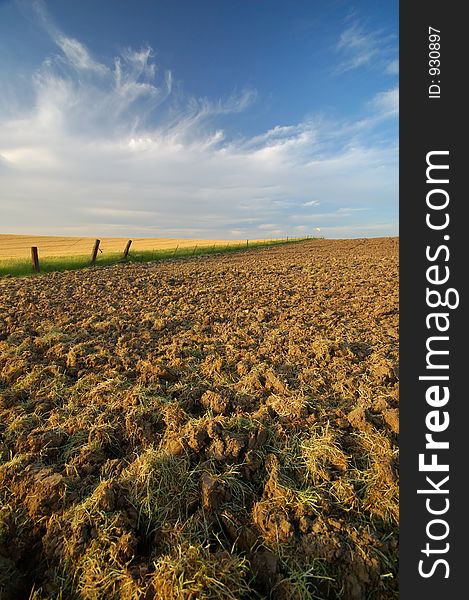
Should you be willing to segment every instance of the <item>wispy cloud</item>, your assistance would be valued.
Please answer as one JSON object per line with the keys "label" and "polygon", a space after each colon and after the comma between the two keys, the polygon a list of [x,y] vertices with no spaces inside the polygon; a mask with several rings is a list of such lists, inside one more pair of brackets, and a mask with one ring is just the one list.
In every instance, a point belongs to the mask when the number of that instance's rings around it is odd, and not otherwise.
{"label": "wispy cloud", "polygon": [[385,72],[390,75],[398,75],[399,73],[399,60],[397,59],[393,59],[395,60],[392,60],[387,64],[385,68]]}
{"label": "wispy cloud", "polygon": [[[319,224],[324,235],[364,235],[366,231],[380,231],[369,223],[378,208],[397,217],[397,154],[395,140],[374,144],[370,135],[385,119],[395,118],[397,90],[385,90],[365,105],[362,118],[356,122],[333,120],[318,116],[297,123],[279,125],[253,137],[229,136],[223,125],[224,120],[256,106],[257,92],[251,88],[216,99],[196,98],[184,92],[171,73],[158,68],[151,48],[125,49],[109,64],[96,58],[82,42],[67,36],[49,22],[41,4],[37,4],[41,22],[57,46],[57,53],[47,58],[31,79],[34,100],[26,110],[21,102],[0,113],[0,141],[3,227],[11,232],[88,234],[239,237],[286,234],[295,231],[312,231]],[[356,30],[343,37],[342,50],[355,50],[355,64],[365,63],[374,45]]]}
{"label": "wispy cloud", "polygon": [[337,50],[345,57],[339,68],[340,70],[345,71],[357,68],[369,64],[373,58],[378,52],[377,37],[375,33],[366,33],[356,22],[342,32],[337,43]]}
{"label": "wispy cloud", "polygon": [[59,34],[55,36],[55,41],[62,51],[71,66],[80,71],[93,71],[99,73],[107,73],[107,69],[101,64],[93,60],[86,47],[77,40],[72,38],[68,38],[63,35]]}
{"label": "wispy cloud", "polygon": [[400,88],[397,87],[378,93],[373,99],[370,104],[375,110],[383,116],[391,116],[397,114],[399,110],[399,89]]}
{"label": "wispy cloud", "polygon": [[336,69],[337,73],[342,73],[360,68],[377,68],[389,74],[396,74],[398,71],[398,62],[395,56],[395,49],[392,43],[392,36],[381,30],[368,30],[357,20],[356,19],[341,32],[336,45],[336,51],[342,59]]}

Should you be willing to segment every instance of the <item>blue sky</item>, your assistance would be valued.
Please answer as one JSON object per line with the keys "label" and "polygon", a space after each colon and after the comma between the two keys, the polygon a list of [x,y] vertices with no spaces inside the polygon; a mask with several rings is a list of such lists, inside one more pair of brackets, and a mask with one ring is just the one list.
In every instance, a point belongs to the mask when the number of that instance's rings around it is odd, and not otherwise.
{"label": "blue sky", "polygon": [[124,0],[0,0],[0,233],[115,236],[186,237],[237,239],[321,234],[329,239],[398,235],[398,2],[291,0],[141,0],[131,3]]}

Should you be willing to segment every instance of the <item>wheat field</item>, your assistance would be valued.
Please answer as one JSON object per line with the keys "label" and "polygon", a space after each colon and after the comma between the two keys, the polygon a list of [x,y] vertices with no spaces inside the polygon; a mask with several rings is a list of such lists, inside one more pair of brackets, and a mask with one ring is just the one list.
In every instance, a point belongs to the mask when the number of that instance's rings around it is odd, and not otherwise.
{"label": "wheat field", "polygon": [[[37,246],[40,257],[71,256],[78,256],[90,253],[96,238],[92,237],[40,236],[0,234],[0,259],[26,258],[30,256],[30,250],[32,246]],[[241,242],[234,240],[215,240],[184,238],[132,238],[131,250],[135,251],[168,249],[177,247],[182,248],[187,247],[235,244]],[[100,248],[103,253],[123,252],[129,238],[109,237],[102,237],[100,241]]]}

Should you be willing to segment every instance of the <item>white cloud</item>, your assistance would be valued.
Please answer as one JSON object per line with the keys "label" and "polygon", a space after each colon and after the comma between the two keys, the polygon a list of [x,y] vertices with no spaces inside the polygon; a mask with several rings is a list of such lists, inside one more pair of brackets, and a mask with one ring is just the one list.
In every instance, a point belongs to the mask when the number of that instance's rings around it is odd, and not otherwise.
{"label": "white cloud", "polygon": [[398,75],[399,73],[399,61],[400,60],[396,59],[391,61],[386,65],[385,69],[385,73],[389,74],[390,75]]}
{"label": "white cloud", "polygon": [[[326,232],[355,235],[369,227],[360,215],[366,213],[368,219],[383,210],[397,214],[397,151],[394,143],[372,143],[369,136],[378,124],[395,114],[397,90],[386,90],[371,100],[360,122],[332,121],[320,117],[293,124],[275,126],[264,133],[250,138],[231,138],[219,123],[224,117],[235,115],[250,108],[256,100],[256,90],[248,89],[221,99],[193,98],[173,84],[173,74],[158,70],[150,48],[126,49],[108,66],[95,58],[83,44],[48,26],[51,37],[56,41],[60,54],[48,58],[32,78],[34,102],[26,111],[20,102],[11,112],[0,112],[0,141],[3,229],[13,233],[59,233],[101,235],[162,235],[252,238],[253,231],[265,231],[270,237],[296,231],[313,232],[317,221]],[[344,47],[362,48],[358,33],[344,37]],[[320,202],[310,197],[321,198],[321,214],[314,214]],[[348,230],[339,229],[346,218]],[[343,205],[352,207],[344,214]]]}
{"label": "white cloud", "polygon": [[339,74],[356,69],[365,67],[372,68],[380,68],[389,74],[393,74],[393,70],[398,69],[398,61],[394,59],[395,50],[392,42],[392,36],[379,30],[373,31],[366,30],[364,26],[355,20],[345,29],[341,33],[336,45],[336,51],[343,57],[336,70]]}
{"label": "white cloud", "polygon": [[371,102],[371,106],[379,113],[386,116],[390,116],[398,113],[399,109],[399,88],[395,86],[395,88],[378,93]]}
{"label": "white cloud", "polygon": [[258,225],[258,229],[265,230],[277,229],[278,227],[278,225],[269,223],[265,224],[262,224]]}
{"label": "white cloud", "polygon": [[87,70],[99,73],[106,73],[107,71],[105,66],[93,60],[85,46],[78,41],[72,38],[69,38],[61,34],[60,34],[55,37],[55,41],[60,48],[71,65],[78,70],[86,71]]}
{"label": "white cloud", "polygon": [[342,32],[337,43],[337,49],[347,56],[341,66],[341,70],[345,71],[357,68],[369,64],[372,59],[378,52],[378,47],[375,33],[366,33],[356,22]]}

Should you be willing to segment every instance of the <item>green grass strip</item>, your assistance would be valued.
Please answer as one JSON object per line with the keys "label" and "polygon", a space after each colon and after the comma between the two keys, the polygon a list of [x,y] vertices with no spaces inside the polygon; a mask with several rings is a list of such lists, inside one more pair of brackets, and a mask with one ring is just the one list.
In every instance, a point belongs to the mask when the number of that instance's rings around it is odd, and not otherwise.
{"label": "green grass strip", "polygon": [[[122,260],[122,253],[98,253],[95,266],[100,267],[114,265],[120,263],[140,263],[172,259],[187,259],[192,257],[231,253],[286,244],[292,244],[317,238],[304,237],[306,238],[295,238],[254,242],[242,242],[225,245],[207,246],[196,246],[180,248],[159,249],[130,252],[126,260]],[[40,273],[35,273],[30,259],[25,258],[0,260],[0,278],[7,277],[20,277],[75,270],[86,268],[90,268],[90,255],[55,257],[49,257],[41,258],[39,248],[39,257]]]}

